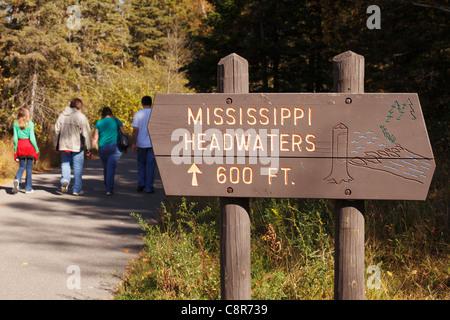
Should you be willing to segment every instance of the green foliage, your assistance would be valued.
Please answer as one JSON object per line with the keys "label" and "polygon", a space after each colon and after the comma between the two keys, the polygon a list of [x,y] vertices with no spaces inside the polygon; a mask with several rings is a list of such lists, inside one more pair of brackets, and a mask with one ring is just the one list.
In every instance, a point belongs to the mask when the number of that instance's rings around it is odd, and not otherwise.
{"label": "green foliage", "polygon": [[[333,299],[334,273],[334,225],[331,201],[318,200],[266,199],[253,199],[250,207],[251,229],[251,255],[252,299]],[[135,215],[145,234],[145,247],[139,259],[135,261],[118,290],[116,299],[220,299],[219,240],[218,228],[219,210],[217,199],[200,197],[193,202],[184,198],[171,197],[163,204],[160,224],[150,226],[140,217]],[[431,194],[430,206],[421,202],[377,201],[368,201],[365,214],[366,222],[365,266],[375,265],[380,268],[381,286],[378,290],[366,287],[366,299],[448,299],[449,255],[445,208],[441,203],[448,195],[448,190]],[[365,281],[369,281],[369,273]]]}
{"label": "green foliage", "polygon": [[146,246],[145,252],[139,259],[133,263],[133,271],[124,279],[116,299],[218,299],[220,289],[218,280],[219,276],[219,265],[216,255],[217,234],[215,221],[211,219],[211,209],[208,205],[201,207],[199,211],[195,210],[196,203],[187,203],[185,198],[176,204],[168,202],[168,206],[178,206],[175,212],[169,212],[166,205],[162,206],[164,219],[157,226],[150,226],[138,215],[132,214],[138,221],[142,228],[147,233],[144,239]]}
{"label": "green foliage", "polygon": [[251,204],[252,240],[252,299],[332,299],[333,293],[334,261],[333,256],[333,220],[328,201],[322,200],[263,199],[254,199]]}
{"label": "green foliage", "polygon": [[[41,108],[33,108],[34,121],[40,123],[49,115],[54,115],[54,109],[57,92],[68,83],[61,75],[65,72],[67,64],[63,62],[75,55],[73,47],[66,44],[64,29],[57,11],[62,10],[60,2],[54,1],[2,1],[0,5],[0,16],[2,35],[0,39],[0,61],[6,76],[11,79],[6,85],[2,94],[4,101],[2,105],[3,113],[2,121],[10,126],[14,119],[9,112],[23,105],[30,106],[34,103],[39,105],[43,100],[49,101]],[[51,101],[48,97],[52,97]]]}
{"label": "green foliage", "polygon": [[130,31],[133,36],[131,47],[135,60],[138,60],[139,56],[155,57],[163,51],[166,44],[166,29],[168,29],[168,25],[172,19],[170,15],[170,1],[162,1],[154,2],[154,6],[148,0],[138,0],[130,2],[130,17],[128,20]]}
{"label": "green foliage", "polygon": [[[81,97],[89,109],[89,117],[94,123],[98,118],[98,110],[104,106],[109,106],[128,122],[139,106],[138,100],[145,94],[152,95],[157,92],[186,92],[184,76],[179,69],[191,56],[185,47],[187,30],[192,28],[185,23],[197,12],[187,13],[182,6],[187,0],[129,1],[119,2],[115,0],[59,1],[21,0],[19,1],[0,1],[0,66],[2,73],[0,84],[0,120],[8,127],[12,126],[17,108],[25,105],[31,107],[39,139],[45,141],[52,137],[53,127],[57,116],[73,97]],[[81,17],[79,29],[69,28],[67,24],[70,14],[66,11],[70,5],[79,5]],[[155,32],[149,33],[146,23],[151,23]],[[152,17],[147,16],[152,11]]]}
{"label": "green foliage", "polygon": [[[184,198],[170,198],[166,204],[162,203],[162,213],[160,223],[151,227],[139,216],[132,214],[138,221],[146,235],[145,239],[146,247],[139,260],[135,262],[120,287],[116,299],[220,299],[219,258],[218,201],[212,198],[203,198],[198,202],[189,202]],[[327,221],[327,203],[323,201],[307,201],[303,203],[294,203],[290,200],[261,199],[252,202],[251,208],[252,234],[252,299],[319,299],[332,297],[333,274],[332,245],[331,237],[325,232],[328,227],[322,220]]]}
{"label": "green foliage", "polygon": [[[101,119],[101,110],[105,107],[109,107],[113,110],[113,115],[121,120],[127,133],[131,134],[132,130],[131,125],[135,112],[142,108],[141,103],[141,98],[145,95],[153,96],[157,93],[163,93],[167,91],[169,85],[167,79],[167,67],[153,59],[142,57],[140,59],[142,66],[138,67],[130,66],[125,69],[120,69],[105,71],[103,77],[99,79],[92,79],[85,85],[81,87],[81,98],[88,107],[85,111],[92,124],[94,124]],[[182,74],[172,76],[171,88],[180,93],[190,91],[184,87],[185,81]]]}
{"label": "green foliage", "polygon": [[[30,106],[40,147],[51,145],[56,118],[74,96],[81,98],[86,106],[85,111],[93,129],[103,107],[108,106],[124,123],[126,130],[131,134],[131,124],[134,113],[141,108],[140,99],[144,95],[167,92],[186,92],[184,74],[179,71],[180,66],[190,58],[190,52],[185,48],[187,31],[193,28],[185,23],[200,10],[190,3],[191,12],[186,12],[183,7],[187,0],[130,1],[118,2],[114,0],[99,1],[89,0],[80,2],[72,0],[59,1],[16,0],[0,2],[0,108],[1,134],[10,133],[19,107]],[[72,14],[66,10],[73,5],[79,5],[81,17],[79,29],[68,28],[67,23]],[[158,33],[151,36],[145,34],[148,30],[137,30],[144,27],[140,18],[157,25]],[[155,20],[146,18],[145,12],[154,12]],[[143,54],[138,50],[145,50],[153,55]],[[144,38],[153,40],[141,42]]]}

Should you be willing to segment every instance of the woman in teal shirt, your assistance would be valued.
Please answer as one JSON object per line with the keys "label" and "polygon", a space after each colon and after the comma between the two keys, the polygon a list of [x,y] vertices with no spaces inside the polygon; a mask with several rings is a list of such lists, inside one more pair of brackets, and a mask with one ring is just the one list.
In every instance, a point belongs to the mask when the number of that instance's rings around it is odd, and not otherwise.
{"label": "woman in teal shirt", "polygon": [[114,190],[114,181],[116,166],[124,150],[120,150],[118,146],[119,130],[125,133],[121,121],[112,116],[112,111],[108,106],[102,109],[102,119],[97,122],[92,140],[92,145],[94,146],[98,144],[98,148],[104,171],[104,182],[106,189],[106,195],[112,195]]}

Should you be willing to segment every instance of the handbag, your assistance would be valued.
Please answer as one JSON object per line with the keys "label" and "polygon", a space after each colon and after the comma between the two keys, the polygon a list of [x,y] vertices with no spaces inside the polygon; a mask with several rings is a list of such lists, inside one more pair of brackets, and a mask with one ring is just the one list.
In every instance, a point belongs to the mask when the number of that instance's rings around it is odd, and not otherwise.
{"label": "handbag", "polygon": [[127,136],[128,135],[123,134],[120,128],[117,118],[115,118],[119,134],[118,147],[120,150],[124,150],[128,149],[129,145],[129,140]]}

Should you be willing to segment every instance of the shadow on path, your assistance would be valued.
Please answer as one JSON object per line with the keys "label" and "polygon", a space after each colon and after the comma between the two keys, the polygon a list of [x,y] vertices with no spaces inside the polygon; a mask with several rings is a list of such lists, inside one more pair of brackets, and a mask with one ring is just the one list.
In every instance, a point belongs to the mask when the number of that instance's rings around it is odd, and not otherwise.
{"label": "shadow on path", "polygon": [[[135,219],[130,216],[131,211],[141,215],[147,220],[157,222],[160,205],[164,196],[159,174],[155,178],[155,194],[137,193],[137,176],[136,155],[131,153],[120,158],[116,173],[114,196],[105,196],[103,180],[103,170],[99,159],[85,161],[83,176],[83,196],[73,196],[70,188],[68,194],[61,194],[60,189],[60,169],[33,175],[34,194],[25,194],[22,189],[18,194],[12,194],[12,182],[0,188],[0,249],[2,253],[0,260],[0,299],[111,299],[112,290],[119,280],[113,273],[122,274],[132,258],[136,258],[143,243],[142,239],[143,235]],[[76,266],[75,270],[69,266]]]}

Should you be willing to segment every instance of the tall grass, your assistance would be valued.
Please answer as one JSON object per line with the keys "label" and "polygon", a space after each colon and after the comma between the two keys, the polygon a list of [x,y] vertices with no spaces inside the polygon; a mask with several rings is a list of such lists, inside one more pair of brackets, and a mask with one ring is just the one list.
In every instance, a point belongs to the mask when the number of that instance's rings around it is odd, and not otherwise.
{"label": "tall grass", "polygon": [[[252,230],[251,245],[252,299],[333,299],[334,269],[334,239],[333,202],[324,200],[252,199],[250,213]],[[133,262],[117,292],[116,299],[220,299],[219,234],[218,226],[219,208],[216,198],[183,198],[171,197],[161,206],[161,219],[159,224],[151,226],[136,215],[145,232],[145,247],[139,259]],[[435,182],[436,190],[431,190],[428,202],[384,201],[366,201],[366,239],[365,266],[375,265],[380,269],[381,287],[372,289],[366,288],[366,299],[449,299],[448,217],[444,206],[446,194],[442,185]],[[368,282],[371,274],[366,276]]]}
{"label": "tall grass", "polygon": [[252,201],[251,217],[252,225],[252,298],[259,299],[331,299],[333,295],[333,220],[329,203],[324,200],[261,199]]}
{"label": "tall grass", "polygon": [[[333,261],[332,220],[331,211],[326,201],[301,201],[266,199],[252,201],[250,216],[252,224],[252,299],[331,299],[333,295]],[[145,232],[145,248],[138,260],[133,262],[130,271],[123,280],[116,296],[117,299],[220,299],[220,284],[218,212],[219,208],[216,199],[207,198],[194,202],[181,198],[170,198],[162,207],[161,221],[158,225],[150,226],[139,216],[135,215]]]}
{"label": "tall grass", "polygon": [[155,226],[150,226],[138,215],[132,214],[139,222],[146,234],[145,239],[146,248],[141,254],[140,259],[132,263],[130,274],[123,281],[116,299],[218,299],[220,291],[219,277],[218,242],[218,232],[216,223],[213,217],[211,208],[206,203],[200,208],[194,203],[187,203],[185,199],[180,198],[181,202],[169,201],[167,205],[162,205],[163,214],[160,224]]}
{"label": "tall grass", "polygon": [[13,141],[12,137],[8,136],[3,136],[0,140],[0,183],[5,180],[13,178],[17,170],[17,164],[13,158],[14,154],[14,148]]}

